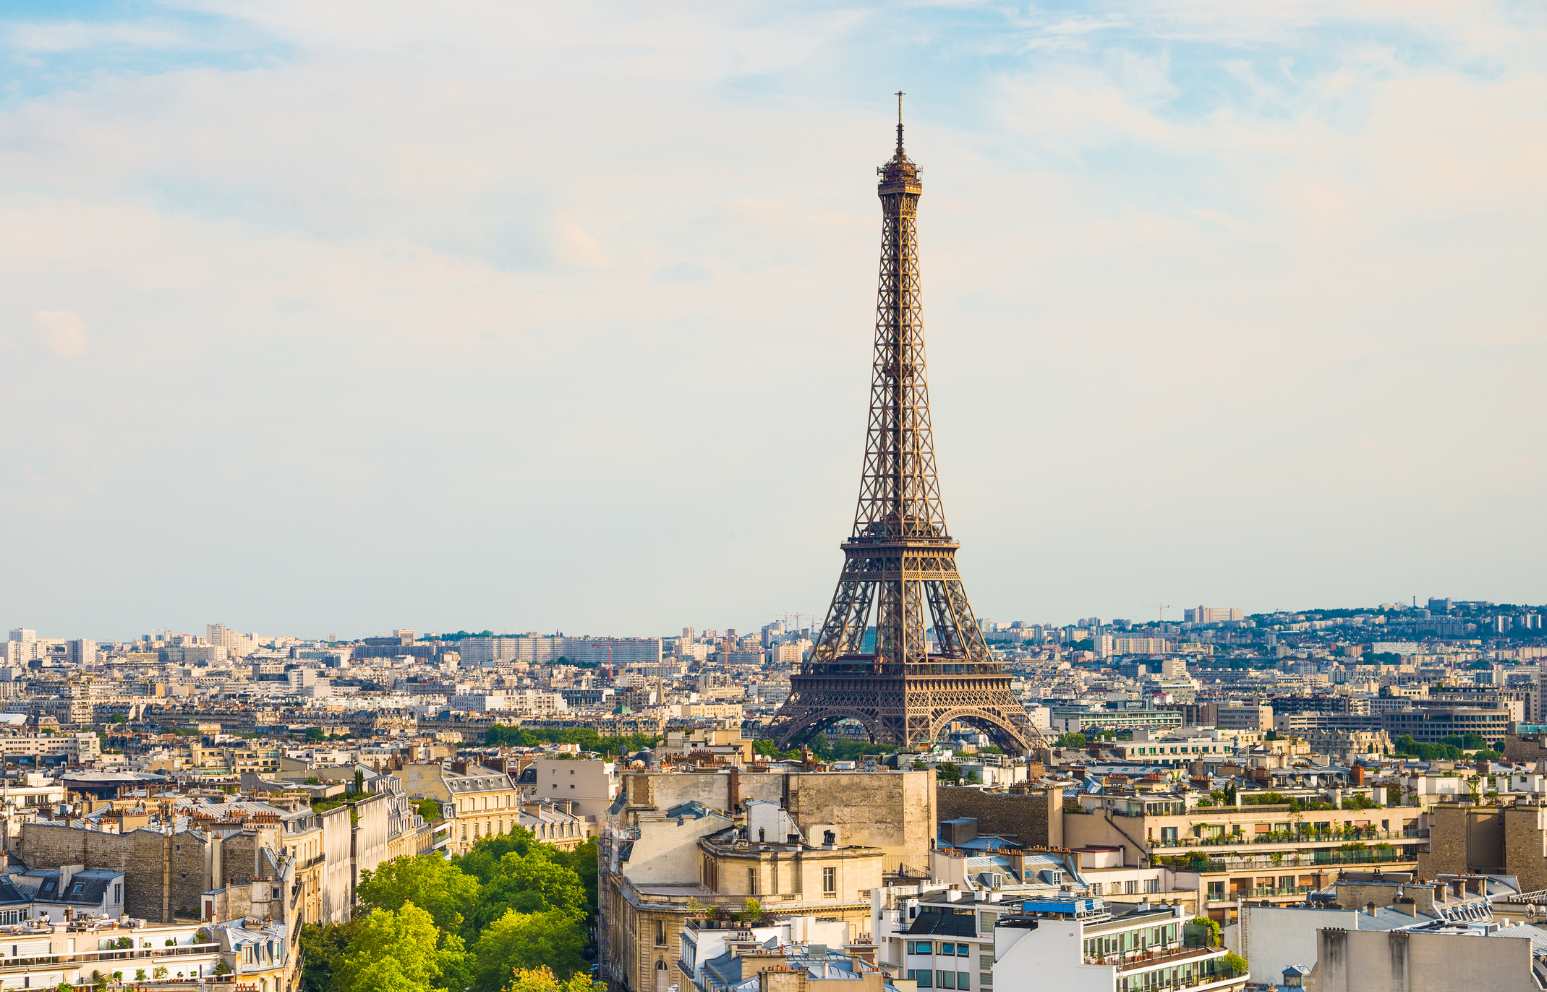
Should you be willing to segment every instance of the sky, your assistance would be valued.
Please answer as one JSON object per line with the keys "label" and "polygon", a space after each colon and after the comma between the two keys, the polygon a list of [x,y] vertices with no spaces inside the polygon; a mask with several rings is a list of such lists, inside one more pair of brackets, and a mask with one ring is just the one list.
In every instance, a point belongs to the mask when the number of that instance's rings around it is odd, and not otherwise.
{"label": "sky", "polygon": [[946,510],[978,615],[998,620],[1147,619],[1202,603],[1254,610],[1364,604],[1429,596],[1547,601],[1543,372],[1547,365],[1547,10],[1538,3],[1319,0],[1026,3],[538,4],[388,0],[6,0],[0,22],[0,626],[106,639],[217,622],[266,633],[363,635],[400,626],[627,634],[755,624],[826,611],[852,516],[864,436],[879,230],[874,170],[891,152],[895,89],[907,90],[908,153],[923,169],[920,235],[934,420]]}

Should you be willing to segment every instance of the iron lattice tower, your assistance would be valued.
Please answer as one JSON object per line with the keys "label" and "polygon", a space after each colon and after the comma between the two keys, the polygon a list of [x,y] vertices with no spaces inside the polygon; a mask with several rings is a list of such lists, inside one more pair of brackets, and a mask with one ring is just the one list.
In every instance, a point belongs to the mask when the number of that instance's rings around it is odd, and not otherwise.
{"label": "iron lattice tower", "polygon": [[[916,217],[922,187],[917,166],[904,153],[900,92],[894,157],[877,170],[883,222],[873,366],[865,453],[853,530],[842,546],[846,558],[829,611],[809,658],[792,678],[791,693],[775,720],[773,734],[783,747],[802,742],[832,724],[851,719],[862,724],[872,739],[910,748],[936,740],[947,725],[961,720],[982,727],[1006,751],[1023,754],[1047,743],[1013,694],[1009,674],[989,652],[966,595],[954,558],[959,545],[948,534],[937,476],[926,375]],[[867,651],[865,639],[874,616],[874,643]]]}

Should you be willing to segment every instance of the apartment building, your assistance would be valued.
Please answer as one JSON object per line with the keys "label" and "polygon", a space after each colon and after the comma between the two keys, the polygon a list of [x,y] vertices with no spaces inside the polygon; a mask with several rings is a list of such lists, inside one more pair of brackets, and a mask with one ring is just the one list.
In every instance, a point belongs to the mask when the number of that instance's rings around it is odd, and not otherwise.
{"label": "apartment building", "polygon": [[600,887],[603,975],[633,992],[665,992],[676,980],[671,964],[680,957],[684,931],[699,919],[724,920],[754,902],[769,916],[813,915],[843,923],[848,941],[857,941],[869,928],[871,892],[881,886],[883,855],[877,848],[846,844],[828,829],[813,844],[799,834],[776,841],[756,841],[725,816],[693,802],[658,813],[635,813],[629,827],[613,826],[603,840]]}
{"label": "apartment building", "polygon": [[1246,986],[1250,975],[1233,967],[1235,961],[1224,948],[1208,947],[1187,940],[1187,918],[1179,907],[1136,908],[1126,913],[1111,912],[1099,899],[1028,901],[1020,914],[1001,918],[994,930],[994,962],[991,985],[996,992],[1039,992],[1048,988],[1068,992],[1236,992]]}
{"label": "apartment building", "polygon": [[451,766],[434,763],[405,765],[397,774],[408,796],[438,800],[447,824],[447,853],[454,855],[464,853],[481,839],[507,833],[521,822],[521,792],[516,783],[505,773],[474,765]]}
{"label": "apartment building", "polygon": [[1428,834],[1420,828],[1420,807],[1380,807],[1369,809],[1315,809],[1316,803],[1230,806],[1188,809],[1184,799],[1172,796],[1081,796],[1078,805],[1064,808],[1064,841],[1068,846],[1121,848],[1126,865],[1173,867],[1178,886],[1193,888],[1199,910],[1222,922],[1233,918],[1238,901],[1249,898],[1285,902],[1301,901],[1307,892],[1330,885],[1346,867],[1414,870]]}
{"label": "apartment building", "polygon": [[1120,760],[1143,765],[1184,766],[1203,759],[1229,757],[1257,742],[1261,737],[1260,732],[1241,730],[1217,730],[1207,733],[1187,733],[1183,731],[1158,732],[1136,731],[1132,740],[1113,742],[1104,746]]}
{"label": "apartment building", "polygon": [[520,775],[521,794],[528,800],[570,805],[573,812],[597,824],[602,820],[617,791],[616,765],[603,758],[557,755],[536,757]]}

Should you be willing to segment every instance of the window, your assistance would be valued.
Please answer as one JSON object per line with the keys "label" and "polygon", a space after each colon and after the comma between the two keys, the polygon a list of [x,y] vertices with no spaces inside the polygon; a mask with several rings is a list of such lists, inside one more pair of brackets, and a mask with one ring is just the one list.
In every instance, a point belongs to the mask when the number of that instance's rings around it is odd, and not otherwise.
{"label": "window", "polygon": [[824,867],[822,870],[822,885],[824,895],[833,896],[837,894],[836,867]]}
{"label": "window", "polygon": [[747,868],[747,892],[752,895],[759,895],[759,887],[758,870],[755,868]]}
{"label": "window", "polygon": [[655,946],[662,947],[667,945],[666,927],[664,919],[655,921]]}
{"label": "window", "polygon": [[959,956],[966,957],[970,956],[971,950],[969,945],[964,943],[959,943],[955,945],[956,955]]}
{"label": "window", "polygon": [[919,989],[929,989],[933,987],[932,979],[933,975],[932,971],[928,969],[910,969],[907,974],[909,978],[913,979]]}
{"label": "window", "polygon": [[956,990],[956,971],[936,971],[936,988]]}

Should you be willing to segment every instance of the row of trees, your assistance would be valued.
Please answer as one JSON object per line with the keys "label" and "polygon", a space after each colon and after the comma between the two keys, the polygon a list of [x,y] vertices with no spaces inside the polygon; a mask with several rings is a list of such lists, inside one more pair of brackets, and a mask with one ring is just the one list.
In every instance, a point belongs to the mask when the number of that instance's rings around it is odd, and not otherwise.
{"label": "row of trees", "polygon": [[1502,758],[1502,745],[1492,745],[1479,735],[1471,733],[1464,735],[1450,736],[1437,743],[1416,741],[1411,735],[1401,734],[1393,741],[1395,753],[1399,756],[1412,757],[1427,761],[1440,760],[1498,760]]}
{"label": "row of trees", "polygon": [[586,973],[585,951],[596,906],[596,848],[593,840],[568,853],[535,841],[529,831],[519,830],[479,842],[467,853],[449,861],[433,854],[389,860],[360,881],[356,917],[349,924],[306,927],[302,935],[305,992],[600,992]]}
{"label": "row of trees", "polygon": [[[813,755],[824,761],[855,760],[864,755],[885,754],[893,750],[890,746],[853,738],[833,737],[826,734],[816,734],[807,745]],[[754,740],[754,752],[761,756],[774,759],[795,760],[801,757],[801,747],[781,748],[773,741],[764,737]]]}
{"label": "row of trees", "polygon": [[497,724],[486,730],[485,743],[489,745],[532,747],[548,743],[578,744],[582,751],[590,751],[609,755],[634,751],[653,746],[658,738],[652,735],[636,734],[606,735],[592,727],[532,728]]}

